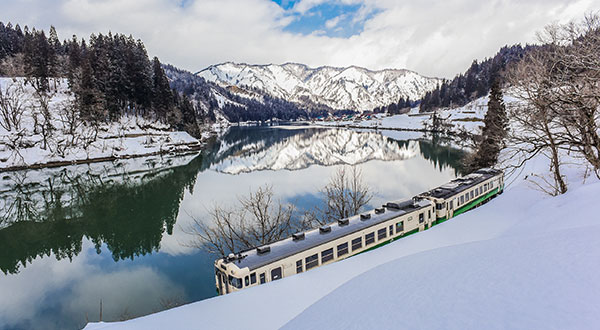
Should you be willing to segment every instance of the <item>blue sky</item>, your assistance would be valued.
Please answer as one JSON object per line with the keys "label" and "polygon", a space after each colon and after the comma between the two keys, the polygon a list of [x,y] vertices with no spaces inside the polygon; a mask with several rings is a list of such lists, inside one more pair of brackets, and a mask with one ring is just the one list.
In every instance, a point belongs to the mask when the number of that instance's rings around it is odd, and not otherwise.
{"label": "blue sky", "polygon": [[290,32],[305,35],[314,34],[345,38],[360,34],[364,28],[364,23],[378,12],[374,9],[368,9],[362,3],[347,4],[336,1],[329,1],[318,4],[305,11],[296,10],[297,0],[272,0],[286,11],[286,15],[292,18],[291,23],[285,26],[284,30]]}

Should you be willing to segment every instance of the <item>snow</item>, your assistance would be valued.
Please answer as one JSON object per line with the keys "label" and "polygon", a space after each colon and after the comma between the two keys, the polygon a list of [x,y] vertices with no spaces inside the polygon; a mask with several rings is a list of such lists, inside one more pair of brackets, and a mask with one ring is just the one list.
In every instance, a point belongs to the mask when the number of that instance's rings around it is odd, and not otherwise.
{"label": "snow", "polygon": [[[397,130],[425,130],[427,125],[431,125],[431,113],[420,113],[417,106],[405,114],[396,115],[378,114],[373,115],[371,119],[358,120],[345,120],[318,122],[319,125],[328,126],[347,126],[365,128],[371,128]],[[484,125],[483,120],[487,111],[487,105],[489,100],[489,96],[484,96],[473,101],[461,107],[453,108],[443,108],[438,111],[438,115],[448,123],[452,125],[451,131],[457,133],[462,131],[466,131],[472,133],[479,133],[481,129]],[[508,93],[504,94],[504,101],[507,106],[519,100]]]}
{"label": "snow", "polygon": [[600,283],[598,279],[600,267],[600,224],[594,207],[600,190],[600,181],[594,177],[584,177],[584,169],[572,162],[562,170],[569,179],[570,189],[565,195],[551,197],[533,189],[526,177],[533,173],[547,175],[548,161],[542,155],[525,164],[523,170],[507,175],[505,193],[486,204],[423,232],[402,239],[370,252],[278,281],[124,322],[87,324],[86,329],[149,329],[170,328],[251,329],[367,329],[371,328],[446,329],[597,329],[600,325]]}
{"label": "snow", "polygon": [[[23,113],[20,134],[14,129],[8,130],[4,127],[0,127],[0,168],[7,168],[45,164],[53,162],[70,162],[110,157],[123,158],[135,156],[169,152],[184,151],[197,147],[200,142],[185,132],[172,132],[167,125],[159,123],[151,119],[130,115],[123,116],[116,121],[100,125],[97,139],[84,148],[83,136],[93,136],[93,131],[89,126],[79,125],[75,130],[75,135],[69,134],[67,125],[60,117],[65,115],[65,109],[74,101],[66,80],[59,80],[56,89],[50,84],[52,89],[49,104],[51,116],[50,122],[54,129],[54,133],[49,139],[50,147],[43,148],[42,135],[34,131],[34,114],[39,112],[33,88],[26,84],[20,97],[23,103]],[[23,86],[24,79],[0,78],[0,89],[4,92],[11,86]],[[21,135],[26,146],[21,145],[15,149],[12,140]],[[68,143],[71,139],[76,141],[72,144]]]}
{"label": "snow", "polygon": [[434,89],[441,81],[436,78],[423,77],[414,72],[406,70],[391,70],[372,71],[358,67],[338,68],[328,67],[310,68],[304,65],[289,63],[281,65],[252,65],[227,62],[222,64],[211,66],[197,73],[200,77],[223,86],[252,87],[258,88],[275,97],[302,104],[310,105],[314,103],[324,104],[334,109],[370,110],[379,106],[385,106],[398,101],[400,97],[409,98],[413,100],[419,99],[427,92]]}

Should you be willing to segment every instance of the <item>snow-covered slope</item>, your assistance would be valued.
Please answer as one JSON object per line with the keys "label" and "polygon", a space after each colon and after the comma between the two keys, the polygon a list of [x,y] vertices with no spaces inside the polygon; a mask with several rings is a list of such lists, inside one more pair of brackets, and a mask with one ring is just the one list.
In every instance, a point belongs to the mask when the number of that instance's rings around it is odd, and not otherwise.
{"label": "snow-covered slope", "polygon": [[293,170],[305,168],[315,164],[328,166],[342,164],[354,165],[373,160],[399,160],[411,158],[418,154],[418,143],[412,140],[406,147],[398,148],[398,144],[376,132],[358,132],[350,130],[321,129],[311,135],[298,134],[272,145],[266,146],[264,142],[245,145],[244,149],[214,165],[213,169],[220,172],[235,174],[265,170],[278,170],[282,169]]}
{"label": "snow-covered slope", "polygon": [[533,173],[545,175],[548,162],[541,155],[529,163],[523,171],[508,177],[505,194],[482,206],[423,232],[402,239],[373,251],[278,281],[125,322],[88,324],[87,329],[177,329],[190,328],[205,329],[436,329],[597,329],[600,324],[600,265],[600,226],[594,205],[600,192],[600,181],[592,177],[582,180],[584,169],[570,167],[564,172],[570,179],[570,191],[562,196],[550,197],[532,189],[525,177]]}
{"label": "snow-covered slope", "polygon": [[[31,86],[22,78],[0,78],[0,93],[19,110],[14,110],[17,119],[7,120],[7,114],[0,116],[0,169],[47,165],[51,163],[65,163],[113,158],[127,158],[137,156],[179,151],[187,151],[198,148],[200,142],[185,132],[173,132],[168,125],[141,116],[125,115],[112,122],[103,122],[96,128],[82,121],[74,103],[74,97],[65,78],[51,84],[47,97],[48,115],[43,117],[40,99]],[[45,137],[40,127],[46,127],[47,132]]]}
{"label": "snow-covered slope", "polygon": [[436,88],[441,79],[424,77],[412,71],[387,69],[379,71],[372,71],[364,68],[353,66],[345,68],[328,67],[310,68],[305,65],[293,63],[288,63],[281,65],[252,65],[227,62],[209,67],[196,74],[201,77],[224,86],[251,87],[266,92],[275,97],[305,105],[318,104],[329,106],[333,109],[370,110],[379,106],[385,106],[398,101],[400,97],[416,100],[421,98],[426,92]]}

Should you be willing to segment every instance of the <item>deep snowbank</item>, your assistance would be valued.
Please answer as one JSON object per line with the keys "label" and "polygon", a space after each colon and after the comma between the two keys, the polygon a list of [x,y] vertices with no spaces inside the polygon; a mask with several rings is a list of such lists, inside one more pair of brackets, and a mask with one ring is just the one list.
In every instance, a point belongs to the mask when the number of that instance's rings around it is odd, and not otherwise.
{"label": "deep snowbank", "polygon": [[594,329],[600,327],[600,239],[600,223],[594,207],[600,190],[600,181],[589,177],[583,185],[581,169],[571,168],[564,169],[570,180],[570,191],[562,196],[552,198],[533,189],[524,178],[526,174],[544,172],[548,163],[542,157],[529,162],[522,172],[506,179],[508,186],[504,194],[485,205],[426,231],[410,236],[378,249],[334,264],[241,292],[202,301],[159,313],[120,323],[103,323],[89,324],[86,329],[150,329],[173,328],[232,329],[274,329],[282,327],[293,329],[443,328],[460,329]]}

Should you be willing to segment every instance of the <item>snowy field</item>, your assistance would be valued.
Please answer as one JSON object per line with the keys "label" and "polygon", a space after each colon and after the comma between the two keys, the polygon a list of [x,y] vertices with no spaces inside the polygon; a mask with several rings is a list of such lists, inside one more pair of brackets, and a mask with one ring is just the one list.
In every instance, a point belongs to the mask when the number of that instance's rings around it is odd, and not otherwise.
{"label": "snowy field", "polygon": [[22,112],[18,125],[8,125],[3,115],[0,120],[0,169],[46,164],[56,162],[70,162],[108,158],[126,158],[136,156],[185,151],[198,148],[200,142],[185,132],[170,132],[167,125],[137,116],[123,116],[117,121],[100,125],[97,130],[97,138],[93,138],[96,133],[92,127],[83,124],[76,113],[69,110],[72,105],[73,97],[69,90],[66,80],[59,80],[55,86],[52,80],[48,103],[50,117],[47,122],[52,127],[45,144],[41,131],[34,128],[36,120],[38,124],[44,121],[40,104],[33,88],[25,84],[23,79],[0,78],[0,91],[6,95],[18,98]]}
{"label": "snowy field", "polygon": [[600,326],[600,239],[600,223],[594,207],[600,193],[600,181],[593,176],[584,178],[584,169],[572,165],[563,169],[569,180],[569,190],[564,196],[552,197],[535,190],[526,178],[533,174],[547,174],[548,161],[541,156],[528,163],[524,169],[507,177],[505,193],[487,204],[425,231],[402,239],[373,251],[304,273],[239,292],[202,301],[125,322],[88,324],[87,329],[327,329],[596,329]]}
{"label": "snowy field", "polygon": [[[412,108],[409,113],[405,114],[389,116],[385,114],[375,114],[373,118],[369,120],[356,121],[352,120],[327,122],[319,122],[318,125],[329,126],[349,126],[354,127],[399,130],[425,130],[427,124],[431,125],[431,114],[418,114],[418,108]],[[486,96],[469,103],[462,107],[456,108],[445,108],[438,111],[439,117],[443,119],[447,123],[452,125],[451,131],[457,133],[462,131],[466,131],[472,133],[479,133],[483,125],[483,119],[487,111],[487,104],[490,98]],[[516,101],[515,98],[509,95],[504,95],[504,101],[506,105]]]}

